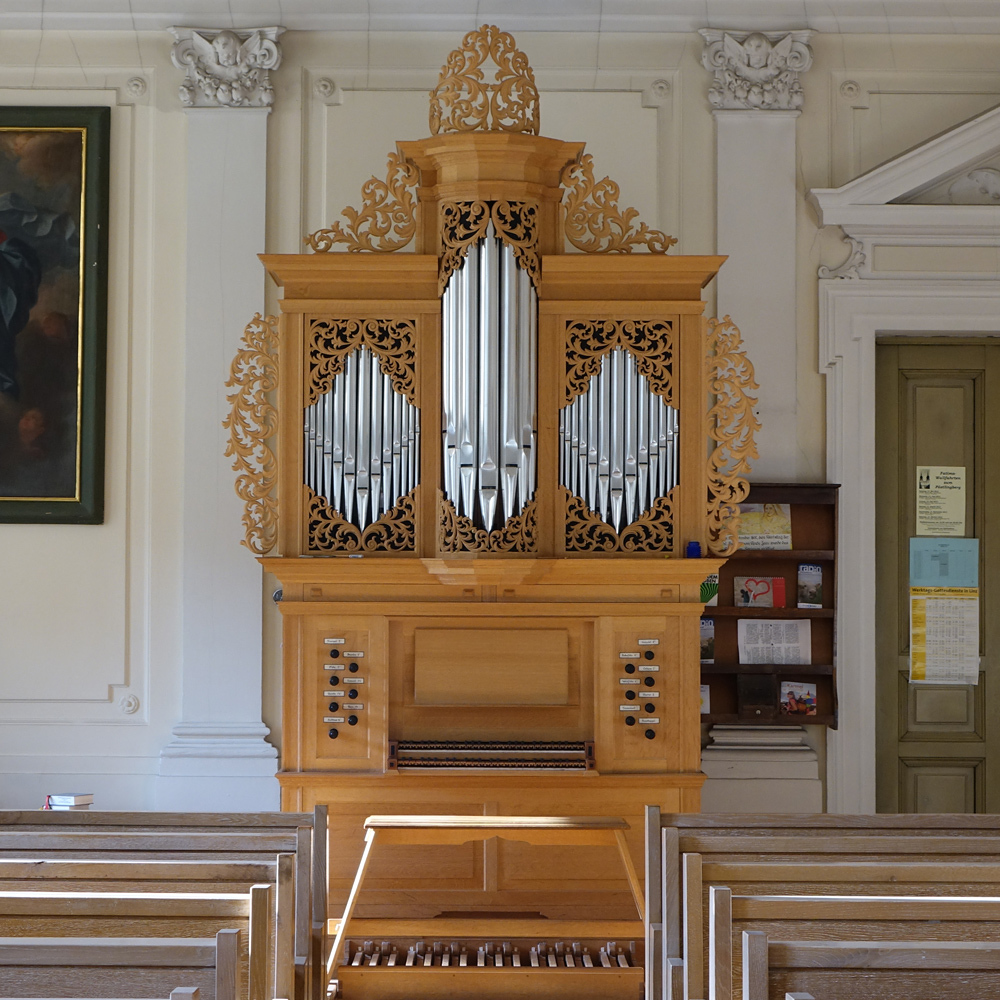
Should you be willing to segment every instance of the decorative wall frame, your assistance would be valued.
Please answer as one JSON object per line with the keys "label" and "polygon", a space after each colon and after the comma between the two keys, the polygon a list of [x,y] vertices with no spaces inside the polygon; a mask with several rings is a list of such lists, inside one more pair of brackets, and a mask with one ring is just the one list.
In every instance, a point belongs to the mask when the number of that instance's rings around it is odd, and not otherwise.
{"label": "decorative wall frame", "polygon": [[0,522],[97,524],[103,522],[105,389],[110,109],[106,107],[0,107],[0,437]]}

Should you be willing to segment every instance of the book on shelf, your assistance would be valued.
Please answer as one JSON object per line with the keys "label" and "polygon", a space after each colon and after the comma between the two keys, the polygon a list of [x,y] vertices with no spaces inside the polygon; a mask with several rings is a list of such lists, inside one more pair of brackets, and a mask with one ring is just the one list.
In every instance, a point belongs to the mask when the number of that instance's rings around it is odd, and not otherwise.
{"label": "book on shelf", "polygon": [[701,705],[700,710],[700,714],[705,715],[710,714],[711,710],[710,705],[710,685],[706,684],[700,684],[700,701]]}
{"label": "book on shelf", "polygon": [[818,609],[823,608],[822,566],[817,564],[808,564],[804,563],[798,565],[797,576],[797,607],[801,609]]}
{"label": "book on shelf", "polygon": [[814,682],[782,681],[780,688],[780,709],[782,714],[795,715],[817,715],[817,686]]}
{"label": "book on shelf", "polygon": [[46,809],[84,809],[89,808],[93,801],[93,793],[54,793],[46,796]]}
{"label": "book on shelf", "polygon": [[736,576],[734,580],[734,607],[763,607],[768,608],[785,606],[785,582],[783,577],[758,577]]}
{"label": "book on shelf", "polygon": [[706,618],[704,617],[700,619],[700,662],[703,664],[714,664],[715,618]]}
{"label": "book on shelf", "polygon": [[700,601],[706,606],[718,606],[719,573],[714,573],[708,575],[701,585],[700,592]]}
{"label": "book on shelf", "polygon": [[790,504],[740,504],[740,519],[738,532],[740,548],[747,550],[791,550],[792,543]]}

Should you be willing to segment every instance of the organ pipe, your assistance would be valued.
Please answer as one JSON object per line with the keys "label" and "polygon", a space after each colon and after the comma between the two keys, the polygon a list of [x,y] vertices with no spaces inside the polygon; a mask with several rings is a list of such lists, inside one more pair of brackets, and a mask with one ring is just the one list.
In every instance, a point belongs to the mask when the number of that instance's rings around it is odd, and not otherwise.
{"label": "organ pipe", "polygon": [[535,491],[537,304],[530,276],[518,266],[513,250],[497,236],[491,222],[484,238],[469,247],[461,266],[451,274],[443,296],[442,390],[443,426],[443,490],[458,512],[486,530],[493,530],[523,510]]}
{"label": "organ pipe", "polygon": [[679,432],[678,411],[652,391],[646,378],[638,370],[633,354],[618,347],[602,357],[600,370],[591,377],[588,389],[563,409],[560,418],[560,476],[562,484],[618,532],[650,509],[657,498],[668,494],[679,479]]}
{"label": "organ pipe", "polygon": [[332,387],[306,408],[304,417],[305,441],[304,471],[306,484],[346,519],[362,530],[385,514],[416,485],[419,449],[419,414],[416,408],[393,388],[390,377],[381,371],[378,357],[365,345],[345,356],[343,368],[333,379]]}

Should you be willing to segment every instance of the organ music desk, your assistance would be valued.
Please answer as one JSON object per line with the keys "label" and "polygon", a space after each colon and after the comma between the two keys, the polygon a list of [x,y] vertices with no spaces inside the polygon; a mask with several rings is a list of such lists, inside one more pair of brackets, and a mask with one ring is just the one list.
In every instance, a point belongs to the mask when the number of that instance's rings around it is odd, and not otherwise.
{"label": "organ music desk", "polygon": [[[334,938],[327,971],[345,1000],[410,1000],[414,995],[495,998],[501,1000],[538,996],[576,998],[585,993],[606,998],[638,998],[643,985],[643,963],[635,942],[643,933],[644,905],[642,891],[623,835],[628,825],[623,819],[607,817],[485,816],[377,816],[366,819],[365,849],[341,920],[331,921]],[[617,848],[639,916],[639,922],[504,920],[478,918],[435,921],[434,935],[445,940],[428,942],[419,938],[427,933],[428,923],[403,920],[354,921],[355,935],[376,934],[376,939],[350,942],[348,931],[375,840],[385,845],[431,845],[460,844],[494,837],[531,844]],[[610,932],[633,938],[626,948],[606,939]],[[491,938],[489,945],[476,945]]]}
{"label": "organ music desk", "polygon": [[[530,68],[509,34],[484,25],[450,55],[431,99],[430,138],[398,143],[384,176],[364,184],[362,206],[307,238],[313,253],[261,256],[280,294],[280,317],[255,317],[233,366],[229,445],[245,507],[246,542],[280,583],[283,657],[281,806],[299,811],[330,807],[330,911],[342,913],[363,851],[367,885],[351,919],[409,918],[439,942],[455,912],[489,913],[498,919],[572,920],[585,911],[609,929],[634,919],[635,878],[627,890],[605,846],[479,836],[429,847],[413,840],[381,850],[390,828],[363,844],[364,819],[376,813],[478,815],[495,832],[503,816],[625,817],[615,842],[641,860],[644,805],[669,813],[697,811],[700,803],[699,628],[706,580],[736,548],[736,522],[754,449],[753,372],[733,322],[705,318],[703,292],[726,258],[666,253],[677,240],[638,221],[609,178],[598,179],[584,145],[539,135],[538,94]],[[583,825],[573,829],[590,836],[608,828]]]}

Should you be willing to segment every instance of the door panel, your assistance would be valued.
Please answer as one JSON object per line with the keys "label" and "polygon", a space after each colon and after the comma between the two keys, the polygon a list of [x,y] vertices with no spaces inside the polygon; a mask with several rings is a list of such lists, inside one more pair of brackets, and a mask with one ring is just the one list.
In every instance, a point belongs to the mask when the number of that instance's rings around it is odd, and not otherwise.
{"label": "door panel", "polygon": [[[1000,771],[999,709],[988,700],[986,680],[997,638],[994,577],[1000,569],[991,547],[997,520],[983,499],[998,495],[997,450],[1000,435],[1000,345],[988,338],[971,341],[902,338],[878,344],[876,378],[876,480],[877,676],[876,715],[878,731],[877,806],[879,812],[995,812],[1000,810],[1000,793],[990,787],[989,775]],[[909,540],[915,531],[916,466],[921,465],[966,467],[966,537],[980,538],[980,683],[976,685],[911,685],[908,681],[909,641]]]}

